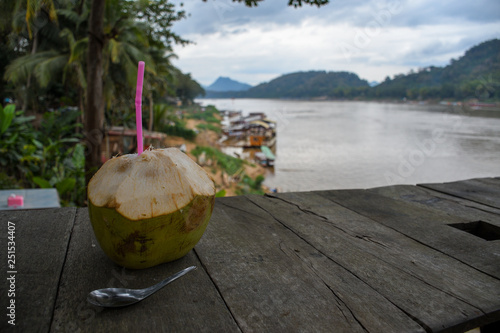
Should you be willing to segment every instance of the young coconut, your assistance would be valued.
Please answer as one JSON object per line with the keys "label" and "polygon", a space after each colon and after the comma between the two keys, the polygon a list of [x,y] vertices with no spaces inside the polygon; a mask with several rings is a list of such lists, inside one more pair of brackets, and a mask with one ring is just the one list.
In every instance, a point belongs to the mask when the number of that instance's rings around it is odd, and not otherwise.
{"label": "young coconut", "polygon": [[215,187],[213,181],[204,170],[186,155],[176,148],[146,150],[140,155],[134,154],[124,155],[108,160],[91,179],[88,186],[88,202],[90,219],[97,239],[104,252],[116,263],[127,268],[146,268],[178,259],[185,255],[195,246],[202,236],[208,224],[213,208],[215,196]]}

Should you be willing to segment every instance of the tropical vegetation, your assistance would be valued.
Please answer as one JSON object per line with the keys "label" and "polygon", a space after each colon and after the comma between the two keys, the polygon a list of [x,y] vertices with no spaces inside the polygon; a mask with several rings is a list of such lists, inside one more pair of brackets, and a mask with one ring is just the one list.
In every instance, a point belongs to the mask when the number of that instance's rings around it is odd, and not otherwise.
{"label": "tropical vegetation", "polygon": [[[188,104],[204,90],[191,77],[172,65],[173,44],[186,44],[190,42],[172,32],[171,28],[174,23],[186,17],[185,11],[178,10],[168,0],[138,1],[111,0],[103,1],[79,0],[18,0],[2,2],[0,6],[0,97],[2,102],[0,143],[2,151],[0,181],[1,188],[32,187],[56,187],[64,204],[83,204],[84,194],[85,180],[92,170],[84,171],[84,162],[101,144],[104,127],[114,125],[135,126],[135,113],[134,102],[138,61],[146,61],[143,99],[144,122],[150,130],[164,127],[169,119],[162,119],[159,110],[168,102],[177,98]],[[100,88],[96,91],[95,80],[89,80],[95,56],[91,49],[93,36],[92,9],[96,2],[103,5],[102,32],[98,37],[102,57],[100,65]],[[87,125],[92,116],[92,103],[103,108],[103,118],[98,130],[90,131]],[[104,102],[98,104],[99,94]]]}
{"label": "tropical vegetation", "polygon": [[[2,15],[13,13],[12,25],[8,24],[7,20],[2,20],[2,44],[10,53],[10,58],[3,61],[4,77],[9,84],[0,92],[3,98],[13,98],[24,111],[36,112],[58,107],[62,105],[77,105],[81,111],[85,109],[87,58],[89,43],[89,16],[92,2],[87,0],[73,1],[66,0],[52,1],[34,1],[35,7],[26,7],[33,2],[19,0],[11,3],[11,10],[5,10]],[[133,101],[135,90],[138,60],[146,61],[145,88],[145,102],[167,95],[176,96],[179,81],[183,81],[182,88],[186,90],[186,75],[182,73],[171,64],[171,59],[175,56],[172,52],[173,43],[185,44],[189,42],[170,31],[172,23],[186,17],[184,12],[175,10],[173,5],[166,0],[148,1],[131,1],[109,0],[106,3],[103,30],[103,94],[105,102],[106,118],[107,122],[120,121],[133,110]],[[196,94],[201,93],[198,88]]]}
{"label": "tropical vegetation", "polygon": [[0,188],[12,189],[37,187],[44,188],[57,188],[62,205],[84,205],[85,191],[84,156],[84,146],[80,141],[82,136],[76,132],[81,128],[81,124],[76,121],[80,114],[78,110],[61,110],[45,113],[39,122],[33,123],[37,116],[26,116],[24,111],[15,109],[15,105],[11,104],[3,108],[0,105],[0,119],[1,123],[0,134]]}

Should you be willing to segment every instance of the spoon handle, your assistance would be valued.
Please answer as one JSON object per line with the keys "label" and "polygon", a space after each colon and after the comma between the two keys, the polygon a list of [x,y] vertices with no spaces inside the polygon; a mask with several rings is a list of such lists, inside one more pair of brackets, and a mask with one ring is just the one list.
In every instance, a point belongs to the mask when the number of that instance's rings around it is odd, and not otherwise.
{"label": "spoon handle", "polygon": [[180,277],[197,268],[196,266],[190,266],[170,276],[164,280],[150,287],[144,289],[144,297],[146,297],[159,290],[168,284],[172,282]]}

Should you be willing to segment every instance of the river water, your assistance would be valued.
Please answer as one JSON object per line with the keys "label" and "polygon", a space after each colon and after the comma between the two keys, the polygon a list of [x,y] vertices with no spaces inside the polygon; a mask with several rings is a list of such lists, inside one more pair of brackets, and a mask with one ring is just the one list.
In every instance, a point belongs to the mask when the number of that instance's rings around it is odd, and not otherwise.
{"label": "river water", "polygon": [[438,183],[480,177],[500,177],[500,115],[492,111],[489,116],[481,116],[473,111],[465,113],[462,108],[437,105],[397,104],[369,102],[306,101],[259,99],[199,99],[202,105],[214,105],[220,110],[237,110],[247,114],[251,112],[265,112],[269,118],[277,121],[277,139],[275,168],[267,173],[265,184],[282,192],[336,189],[368,188],[396,184]]}

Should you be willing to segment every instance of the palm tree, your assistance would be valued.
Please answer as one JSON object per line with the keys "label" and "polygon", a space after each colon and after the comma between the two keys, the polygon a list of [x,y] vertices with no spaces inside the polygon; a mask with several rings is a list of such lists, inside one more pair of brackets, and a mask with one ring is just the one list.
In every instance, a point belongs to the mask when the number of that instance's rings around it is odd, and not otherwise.
{"label": "palm tree", "polygon": [[[28,41],[31,41],[31,54],[35,55],[38,49],[39,43],[39,31],[46,26],[48,22],[57,22],[57,16],[55,6],[53,0],[17,0],[15,4],[13,15],[13,29],[18,33],[26,29],[29,37]],[[23,99],[23,104],[22,109],[26,111],[29,105],[31,82],[31,75],[28,73],[25,89],[25,95]]]}
{"label": "palm tree", "polygon": [[70,82],[74,84],[78,87],[78,96],[79,110],[84,111],[84,97],[87,86],[86,81],[86,77],[84,71],[85,57],[88,47],[88,37],[76,41],[72,31],[66,28],[61,32],[60,36],[66,38],[69,45],[70,55],[64,67],[63,74],[63,83],[67,82],[67,77],[70,76]]}
{"label": "palm tree", "polygon": [[156,75],[148,72],[145,76],[145,91],[147,91],[147,98],[149,101],[149,117],[148,130],[152,132],[154,124],[153,123],[155,118],[154,114],[154,97],[153,92],[155,92],[157,97],[168,95],[175,96],[175,69],[170,60],[170,59],[176,56],[172,53],[165,55],[165,50],[160,48],[152,47],[149,51],[156,67]]}
{"label": "palm tree", "polygon": [[[46,18],[47,18],[51,21],[57,21],[57,15],[55,6],[53,0],[17,0],[14,11],[15,15],[21,12],[24,12],[27,30],[29,34],[30,39],[33,39],[33,35],[37,36],[36,35],[39,30],[46,24]],[[46,17],[42,19],[38,21],[36,20],[43,11]],[[34,43],[35,51],[36,53],[36,43]],[[18,26],[15,28],[23,28]]]}
{"label": "palm tree", "polygon": [[[176,13],[168,0],[156,0],[151,7],[149,2],[137,1],[108,0],[88,1],[81,0],[76,3],[68,0],[51,1],[47,0],[17,0],[13,26],[17,27],[19,44],[28,53],[9,65],[5,77],[16,84],[21,90],[32,92],[38,89],[65,89],[79,96],[78,101],[80,108],[84,109],[84,131],[88,149],[86,157],[86,171],[95,170],[101,163],[100,144],[103,137],[104,117],[104,109],[108,109],[108,115],[116,117],[133,112],[133,96],[137,72],[137,63],[141,60],[146,62],[145,98],[149,99],[150,111],[150,129],[152,125],[153,99],[173,91],[173,75],[175,69],[170,62],[172,55],[170,42],[186,43],[181,38],[169,31],[173,21],[180,19],[185,16],[183,12]],[[151,19],[138,19],[138,12],[145,13],[143,16]]]}
{"label": "palm tree", "polygon": [[[87,38],[83,38],[77,41],[73,31],[68,28],[59,31],[58,27],[53,26],[45,30],[56,30],[49,34],[39,33],[42,42],[42,50],[35,53],[30,53],[16,59],[10,63],[6,70],[5,78],[18,86],[27,85],[33,76],[40,88],[50,88],[52,82],[61,82],[64,84],[70,83],[72,86],[76,86],[78,91],[80,109],[83,109],[83,97],[86,86],[86,82],[84,72],[84,55],[87,49]],[[62,16],[68,15],[62,9],[61,11]],[[56,52],[54,45],[57,45],[58,49]]]}
{"label": "palm tree", "polygon": [[142,60],[146,62],[146,73],[156,75],[155,63],[149,52],[149,45],[147,36],[143,25],[131,18],[115,17],[111,15],[106,18],[104,27],[106,42],[103,52],[103,70],[107,74],[104,80],[104,97],[106,101],[106,107],[116,113],[123,114],[128,112],[133,104],[137,73],[137,68],[138,62]]}

